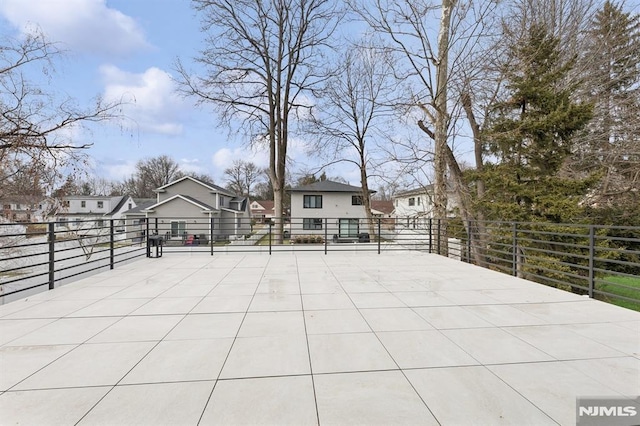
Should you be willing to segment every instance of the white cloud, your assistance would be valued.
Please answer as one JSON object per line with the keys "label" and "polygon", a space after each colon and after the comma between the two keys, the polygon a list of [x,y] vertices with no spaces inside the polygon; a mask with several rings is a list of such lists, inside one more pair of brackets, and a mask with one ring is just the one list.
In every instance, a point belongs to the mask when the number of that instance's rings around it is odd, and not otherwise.
{"label": "white cloud", "polygon": [[136,160],[127,160],[125,161],[116,161],[111,163],[105,164],[102,166],[106,172],[108,178],[117,181],[121,181],[132,176],[136,170]]}
{"label": "white cloud", "polygon": [[162,134],[177,135],[182,133],[183,127],[180,121],[181,112],[185,107],[184,103],[175,91],[175,84],[170,75],[166,72],[155,67],[149,68],[142,73],[132,73],[124,71],[113,65],[104,65],[99,68],[105,83],[104,99],[108,101],[121,101],[126,103],[123,108],[125,119],[124,126],[132,125],[144,131],[149,131]]}
{"label": "white cloud", "polygon": [[228,148],[223,148],[215,152],[212,158],[212,163],[221,174],[226,168],[230,167],[234,160],[243,160],[248,162],[252,162],[262,169],[268,166],[269,158],[269,154],[267,149],[261,147],[257,148],[250,148],[242,147],[240,148],[236,148],[232,150]]}
{"label": "white cloud", "polygon": [[113,8],[109,8],[104,0],[1,0],[0,5],[0,14],[14,26],[25,32],[34,26],[40,27],[51,41],[63,43],[65,47],[74,50],[84,52],[121,55],[133,52],[148,46],[144,33],[134,19]]}
{"label": "white cloud", "polygon": [[201,164],[199,159],[191,159],[183,158],[179,160],[180,170],[187,174],[192,173],[203,174],[207,174],[209,173],[206,167]]}

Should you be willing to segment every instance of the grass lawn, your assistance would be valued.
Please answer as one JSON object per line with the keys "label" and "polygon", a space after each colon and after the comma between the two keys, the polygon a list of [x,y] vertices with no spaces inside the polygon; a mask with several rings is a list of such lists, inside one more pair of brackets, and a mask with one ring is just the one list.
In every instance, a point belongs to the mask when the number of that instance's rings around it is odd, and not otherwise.
{"label": "grass lawn", "polygon": [[630,309],[640,311],[640,277],[631,277],[609,276],[596,283],[596,290],[600,290],[609,293],[618,295],[637,300],[637,302],[632,302],[603,295],[598,295],[597,297],[610,303]]}

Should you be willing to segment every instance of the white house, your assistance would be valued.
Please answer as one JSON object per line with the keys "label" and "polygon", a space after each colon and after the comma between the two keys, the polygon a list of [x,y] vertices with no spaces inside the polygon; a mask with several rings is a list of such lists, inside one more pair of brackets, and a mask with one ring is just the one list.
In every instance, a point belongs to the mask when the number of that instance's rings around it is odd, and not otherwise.
{"label": "white house", "polygon": [[366,221],[367,216],[363,205],[362,188],[327,180],[291,189],[291,235],[309,234],[336,235],[340,237],[357,237],[361,229],[365,232],[367,228]]}
{"label": "white house", "polygon": [[[398,193],[393,197],[394,209],[394,214],[397,219],[409,218],[434,218],[433,185],[425,186],[404,191]],[[458,206],[457,197],[453,191],[448,190],[448,196],[447,215],[452,215]]]}
{"label": "white house", "polygon": [[75,196],[65,196],[59,200],[56,200],[54,206],[49,208],[45,207],[48,211],[47,215],[47,219],[56,222],[56,227],[71,230],[84,230],[90,233],[108,233],[107,226],[107,221],[114,219],[115,233],[124,233],[125,227],[123,212],[133,208],[137,205],[130,196],[89,196],[77,195]]}
{"label": "white house", "polygon": [[275,216],[275,212],[274,201],[262,200],[253,200],[250,204],[251,217],[258,223],[263,223],[268,220]]}
{"label": "white house", "polygon": [[154,190],[158,196],[154,202],[144,208],[125,213],[127,217],[138,223],[129,230],[132,238],[145,230],[147,221],[150,227],[150,232],[157,233],[170,240],[177,239],[185,243],[193,242],[194,237],[200,243],[203,238],[205,243],[212,236],[217,239],[238,238],[250,233],[250,218],[249,201],[247,197],[241,197],[219,186],[193,178],[188,175]]}
{"label": "white house", "polygon": [[0,202],[0,207],[3,209],[0,211],[0,215],[10,222],[32,222],[37,221],[41,208],[38,204],[31,203],[14,199],[2,199]]}

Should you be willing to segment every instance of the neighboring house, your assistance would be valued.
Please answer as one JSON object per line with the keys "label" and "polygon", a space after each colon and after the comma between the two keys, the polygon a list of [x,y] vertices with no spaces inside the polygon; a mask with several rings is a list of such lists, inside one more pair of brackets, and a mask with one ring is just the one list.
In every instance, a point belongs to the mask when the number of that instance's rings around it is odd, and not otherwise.
{"label": "neighboring house", "polygon": [[394,211],[394,205],[393,201],[387,200],[371,200],[371,209],[373,217],[378,218],[392,218]]}
{"label": "neighboring house", "polygon": [[10,199],[5,199],[0,201],[0,206],[2,209],[0,215],[10,222],[31,222],[36,221],[40,208],[40,206],[36,204],[32,204]]}
{"label": "neighboring house", "polygon": [[93,233],[109,233],[106,229],[108,225],[106,221],[113,219],[116,233],[124,233],[125,229],[125,221],[123,213],[137,206],[131,196],[79,196],[66,196],[56,201],[55,205],[48,209],[47,219],[56,222],[56,227],[71,230],[82,230]]}
{"label": "neighboring house", "polygon": [[[323,234],[327,232],[332,237],[335,233],[340,237],[357,237],[361,229],[367,230],[366,221],[367,216],[363,205],[362,188],[327,180],[290,189],[291,195],[291,235],[310,234]],[[325,218],[328,229],[325,230]]]}
{"label": "neighboring house", "polygon": [[137,206],[124,212],[126,226],[127,240],[134,242],[142,242],[146,234],[146,213],[142,211],[155,204],[157,200],[153,198],[141,198],[133,200]]}
{"label": "neighboring house", "polygon": [[[232,236],[238,238],[251,232],[249,202],[248,197],[241,197],[219,186],[190,177],[186,176],[154,190],[157,194],[156,202],[141,209],[126,213],[127,218],[137,219],[139,229],[141,218],[149,222],[150,232],[157,233],[168,239],[179,239],[183,240],[196,236],[208,240],[212,236],[217,239],[226,239]],[[136,232],[132,227],[131,232]]]}
{"label": "neighboring house", "polygon": [[[395,195],[393,201],[395,210],[394,214],[396,218],[434,218],[433,184],[422,187],[400,192]],[[452,215],[458,205],[456,195],[449,189],[448,196],[447,216]]]}
{"label": "neighboring house", "polygon": [[275,216],[275,212],[274,201],[253,200],[250,205],[251,216],[255,221],[257,223],[264,223]]}

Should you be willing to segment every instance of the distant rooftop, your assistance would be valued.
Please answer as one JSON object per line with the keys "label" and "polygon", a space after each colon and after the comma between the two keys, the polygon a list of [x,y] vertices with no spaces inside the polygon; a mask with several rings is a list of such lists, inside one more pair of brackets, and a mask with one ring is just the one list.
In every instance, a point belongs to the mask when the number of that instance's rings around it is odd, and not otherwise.
{"label": "distant rooftop", "polygon": [[[335,192],[358,193],[362,193],[362,188],[346,184],[328,180],[316,182],[308,185],[305,185],[290,189],[291,192]],[[375,193],[377,191],[370,191],[371,193]]]}

